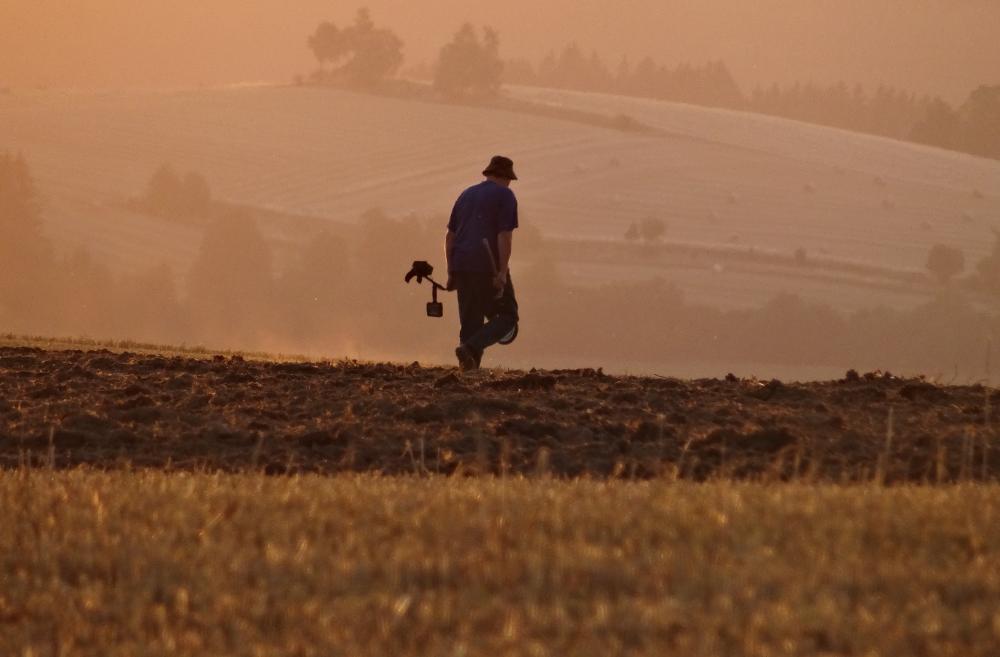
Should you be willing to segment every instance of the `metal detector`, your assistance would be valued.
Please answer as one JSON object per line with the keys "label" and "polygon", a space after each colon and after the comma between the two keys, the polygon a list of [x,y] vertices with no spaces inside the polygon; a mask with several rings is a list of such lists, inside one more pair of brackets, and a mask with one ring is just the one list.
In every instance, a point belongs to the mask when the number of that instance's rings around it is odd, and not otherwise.
{"label": "metal detector", "polygon": [[[438,291],[449,291],[446,287],[438,283],[432,277],[434,267],[425,261],[414,261],[411,268],[407,273],[404,280],[408,285],[415,277],[419,285],[425,278],[432,286],[432,300],[426,304],[426,313],[428,317],[437,318],[442,318],[444,313],[443,303],[438,300]],[[518,326],[516,322],[514,328],[500,340],[499,344],[506,346],[514,342],[518,334]],[[491,252],[491,263],[493,261]]]}

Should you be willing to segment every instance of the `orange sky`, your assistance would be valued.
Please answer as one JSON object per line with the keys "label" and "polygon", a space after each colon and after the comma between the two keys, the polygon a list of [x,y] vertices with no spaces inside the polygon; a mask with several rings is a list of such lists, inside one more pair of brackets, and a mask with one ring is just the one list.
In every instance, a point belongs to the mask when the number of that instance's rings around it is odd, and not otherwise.
{"label": "orange sky", "polygon": [[[432,60],[437,49],[464,20],[490,24],[500,29],[504,57],[519,55],[535,58],[572,40],[599,51],[612,63],[624,54],[634,58],[649,54],[666,63],[724,58],[745,88],[761,83],[794,80],[884,82],[921,92],[941,93],[957,101],[978,83],[1000,83],[1000,3],[993,0],[614,0],[510,0],[506,3],[471,3],[466,0],[370,0],[376,22],[393,28],[407,43],[408,63]],[[285,81],[313,66],[303,40],[321,19],[348,22],[360,4],[307,0],[0,0],[0,86],[185,86],[259,80]]]}

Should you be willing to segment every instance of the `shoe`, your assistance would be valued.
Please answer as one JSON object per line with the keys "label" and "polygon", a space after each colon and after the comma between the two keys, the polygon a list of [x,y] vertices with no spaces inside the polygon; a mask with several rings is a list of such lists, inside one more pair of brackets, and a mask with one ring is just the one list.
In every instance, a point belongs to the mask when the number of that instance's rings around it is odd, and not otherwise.
{"label": "shoe", "polygon": [[464,344],[461,344],[456,348],[455,353],[461,370],[465,371],[474,370],[479,368],[479,360],[472,348]]}

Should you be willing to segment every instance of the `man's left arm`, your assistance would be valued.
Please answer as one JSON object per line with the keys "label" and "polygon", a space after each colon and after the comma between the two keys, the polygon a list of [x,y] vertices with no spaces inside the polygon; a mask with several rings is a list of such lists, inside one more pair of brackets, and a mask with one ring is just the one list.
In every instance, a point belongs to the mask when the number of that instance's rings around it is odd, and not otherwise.
{"label": "man's left arm", "polygon": [[496,287],[502,291],[506,286],[509,270],[509,262],[512,251],[513,230],[518,227],[518,206],[516,197],[513,193],[508,191],[501,208],[499,230],[497,235],[498,255],[498,269],[497,276],[494,282]]}
{"label": "man's left arm", "polygon": [[509,269],[509,262],[512,251],[512,247],[513,231],[503,231],[498,233],[497,240],[499,262],[497,276],[494,284],[497,289],[502,290],[506,286]]}

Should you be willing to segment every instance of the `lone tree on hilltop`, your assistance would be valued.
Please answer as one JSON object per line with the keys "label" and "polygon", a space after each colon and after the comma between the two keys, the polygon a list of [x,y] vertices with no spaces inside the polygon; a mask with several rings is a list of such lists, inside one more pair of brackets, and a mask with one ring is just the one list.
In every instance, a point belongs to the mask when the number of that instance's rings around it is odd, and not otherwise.
{"label": "lone tree on hilltop", "polygon": [[[388,28],[376,28],[366,7],[358,11],[353,25],[342,29],[330,22],[322,22],[306,42],[321,65],[320,78],[333,82],[340,82],[359,87],[370,87],[395,74],[403,63],[402,40]],[[327,62],[335,68],[328,72],[322,69]]]}
{"label": "lone tree on hilltop", "polygon": [[481,41],[471,23],[466,23],[460,28],[451,41],[442,48],[434,72],[434,88],[448,96],[476,96],[485,97],[494,96],[499,92],[504,67],[499,55],[499,37],[497,32],[488,26],[483,29],[483,36]]}
{"label": "lone tree on hilltop", "polygon": [[927,270],[943,284],[947,284],[955,276],[962,272],[965,266],[965,258],[961,250],[941,244],[935,244],[929,251],[926,264]]}

